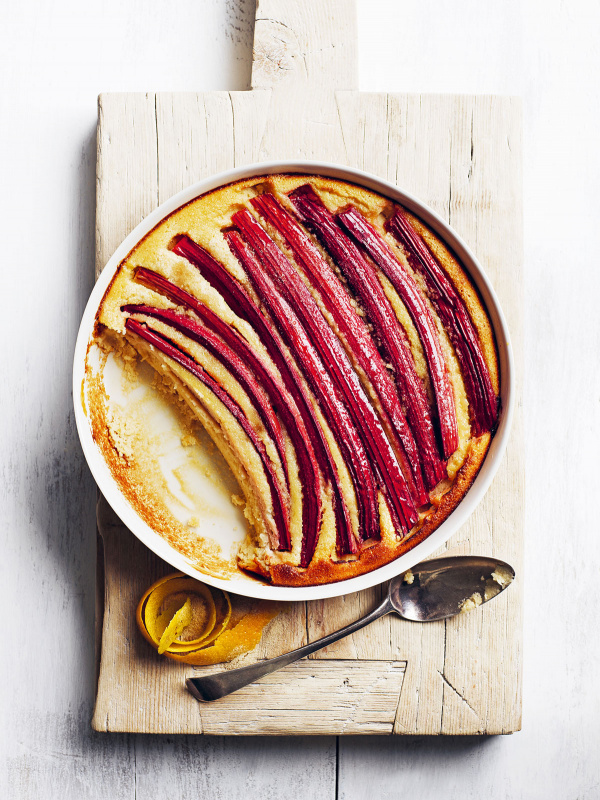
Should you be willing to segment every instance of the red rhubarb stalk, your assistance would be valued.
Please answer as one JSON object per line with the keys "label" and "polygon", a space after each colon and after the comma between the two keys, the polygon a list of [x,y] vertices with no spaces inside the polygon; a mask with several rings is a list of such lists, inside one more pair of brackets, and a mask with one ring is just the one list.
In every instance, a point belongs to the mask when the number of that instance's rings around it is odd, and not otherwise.
{"label": "red rhubarb stalk", "polygon": [[232,221],[241,231],[251,246],[257,253],[265,269],[277,283],[277,289],[285,299],[314,343],[327,373],[333,378],[333,383],[346,403],[357,429],[360,433],[366,452],[376,466],[378,475],[386,492],[391,511],[402,532],[411,529],[418,517],[415,507],[394,451],[368,398],[339,340],[325,319],[300,274],[252,215],[245,209],[233,214]]}
{"label": "red rhubarb stalk", "polygon": [[282,550],[291,550],[291,542],[287,507],[283,500],[273,465],[269,458],[263,443],[248,421],[239,405],[230,396],[205,370],[167,338],[132,318],[127,318],[126,323],[127,330],[143,339],[182,367],[209,389],[233,416],[245,433],[260,457],[270,490],[275,524],[277,531],[277,541],[271,542],[274,548]]}
{"label": "red rhubarb stalk", "polygon": [[249,366],[263,386],[275,410],[282,419],[297,455],[303,500],[303,535],[300,564],[303,568],[310,563],[316,547],[321,519],[321,494],[319,466],[304,420],[294,399],[279,379],[251,348],[243,337],[223,320],[211,309],[196,298],[157,273],[139,266],[134,273],[137,281],[168,298],[178,305],[191,310],[213,331]]}
{"label": "red rhubarb stalk", "polygon": [[[336,436],[353,479],[363,527],[363,538],[379,536],[375,487],[369,462],[357,432],[332,380],[294,311],[281,295],[269,276],[240,235],[234,231],[228,231],[225,236],[231,250],[244,268],[261,300],[278,326],[292,353],[303,367],[305,375],[331,428]],[[356,552],[359,546],[352,536],[348,536],[349,531],[343,530],[343,551]]]}
{"label": "red rhubarb stalk", "polygon": [[178,238],[172,247],[172,252],[185,258],[197,267],[200,273],[224,298],[233,311],[242,318],[247,319],[249,314],[253,315],[253,325],[256,329],[261,339],[265,336],[269,339],[269,333],[267,323],[260,315],[258,309],[253,313],[252,308],[254,304],[244,287],[239,284],[223,265],[218,262],[211,254],[185,235]]}
{"label": "red rhubarb stalk", "polygon": [[333,269],[314,244],[304,229],[272,194],[263,194],[252,199],[252,204],[260,213],[284,238],[296,261],[319,291],[322,300],[345,339],[350,350],[374,387],[381,405],[383,417],[394,435],[394,445],[414,500],[417,505],[425,505],[429,500],[423,482],[420,459],[413,435],[407,423],[392,379],[378,351],[364,322],[357,312],[350,297]]}
{"label": "red rhubarb stalk", "polygon": [[310,441],[314,448],[323,473],[331,481],[339,547],[341,552],[356,552],[356,547],[349,513],[341,488],[337,467],[323,430],[315,414],[311,399],[304,385],[302,377],[296,364],[289,358],[280,338],[247,291],[223,266],[206,251],[187,237],[181,237],[173,248],[174,252],[184,257],[197,267],[201,274],[221,295],[234,312],[253,326],[280,373],[286,388],[295,400],[309,434]]}
{"label": "red rhubarb stalk", "polygon": [[424,277],[430,298],[436,309],[454,347],[465,379],[465,386],[472,413],[473,431],[476,436],[495,429],[498,417],[498,401],[493,388],[489,372],[474,325],[462,299],[424,242],[414,229],[404,211],[398,207],[387,224],[388,229],[403,246],[411,267]]}
{"label": "red rhubarb stalk", "polygon": [[205,326],[200,325],[189,317],[168,309],[159,309],[148,306],[129,304],[120,309],[126,313],[151,317],[176,330],[202,346],[228,369],[250,398],[264,426],[274,443],[283,469],[287,474],[287,463],[284,440],[279,422],[264,390],[259,384],[242,358]]}
{"label": "red rhubarb stalk", "polygon": [[[221,295],[236,315],[250,323],[256,332],[279,371],[286,387],[295,399],[302,414],[306,425],[312,436],[312,441],[321,464],[332,464],[329,449],[318,423],[315,419],[310,398],[303,388],[297,369],[282,350],[280,341],[274,333],[270,324],[246,289],[215,259],[209,253],[187,237],[182,236],[173,247],[173,252],[184,257],[198,268],[200,273]],[[326,474],[334,475],[326,470]]]}
{"label": "red rhubarb stalk", "polygon": [[408,310],[421,340],[436,401],[438,423],[444,458],[448,460],[458,447],[458,429],[453,389],[450,381],[437,330],[431,313],[414,279],[397,259],[390,247],[368,220],[354,208],[351,207],[336,216],[351,235],[363,248],[390,281]]}
{"label": "red rhubarb stalk", "polygon": [[439,456],[427,398],[424,386],[416,371],[411,353],[391,305],[383,290],[372,264],[364,258],[354,243],[344,234],[331,213],[325,206],[310,185],[304,185],[290,194],[290,198],[304,223],[313,229],[344,275],[345,274],[362,303],[394,368],[396,380],[405,406],[408,420],[421,454],[426,485],[430,490],[446,475],[445,467]]}

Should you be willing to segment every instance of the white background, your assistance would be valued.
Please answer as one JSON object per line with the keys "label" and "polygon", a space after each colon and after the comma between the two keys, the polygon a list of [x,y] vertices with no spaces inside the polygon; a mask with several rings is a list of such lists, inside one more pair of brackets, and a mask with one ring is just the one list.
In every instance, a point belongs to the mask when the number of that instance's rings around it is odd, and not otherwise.
{"label": "white background", "polygon": [[600,799],[599,579],[600,535],[597,510],[600,391],[599,259],[600,245],[598,42],[600,7],[597,2],[549,0],[359,0],[360,88],[364,90],[512,93],[524,99],[526,356],[525,397],[527,473],[524,730],[509,737],[479,738],[225,739],[92,734],[89,724],[93,699],[94,487],[77,442],[70,395],[71,358],[79,319],[93,282],[96,96],[100,91],[242,89],[248,86],[254,5],[252,0],[51,0],[1,1],[0,6],[0,61],[1,379],[0,631],[0,798],[78,798],[228,798],[435,798],[469,800],[481,797],[574,800]]}

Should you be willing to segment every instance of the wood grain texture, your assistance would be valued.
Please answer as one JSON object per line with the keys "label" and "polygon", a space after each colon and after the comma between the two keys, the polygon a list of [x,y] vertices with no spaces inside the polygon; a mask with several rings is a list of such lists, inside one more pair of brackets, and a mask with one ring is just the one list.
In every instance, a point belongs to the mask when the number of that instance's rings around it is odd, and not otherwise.
{"label": "wood grain texture", "polygon": [[313,90],[318,87],[328,90],[358,88],[357,66],[358,62],[356,7],[355,0],[330,0],[326,3],[312,1],[299,3],[288,0],[257,0],[254,37],[252,78],[251,83],[253,89],[273,88],[276,92],[282,89],[285,93],[293,95],[289,89],[308,84]]}
{"label": "wood grain texture", "polygon": [[[340,44],[354,31],[352,14],[347,29],[332,28],[326,10],[315,4],[288,4],[272,0],[258,3],[252,92],[101,96],[98,135],[98,263],[106,258],[141,217],[181,188],[214,172],[258,160],[301,157],[345,163],[375,173],[419,197],[456,228],[480,258],[498,293],[511,330],[520,377],[522,324],[521,113],[519,103],[511,98],[364,94],[354,91],[353,46]],[[286,725],[271,718],[273,705],[257,684],[255,707],[246,707],[233,695],[208,712],[215,732],[220,713],[229,733],[356,733],[352,708],[344,706],[343,669],[350,662],[359,687],[361,669],[371,676],[378,661],[384,677],[393,664],[407,664],[393,672],[397,694],[392,701],[389,683],[374,683],[386,698],[386,731],[401,734],[463,734],[511,732],[520,728],[521,700],[521,578],[508,591],[472,616],[421,627],[388,617],[311,657],[329,690],[298,688],[311,685],[291,680],[290,694],[304,698]],[[181,687],[191,668],[167,665],[146,651],[133,628],[132,605],[163,566],[134,540],[111,526],[104,543],[107,575],[102,660],[94,725],[99,730],[206,732],[207,712],[201,713]],[[523,501],[522,422],[519,402],[509,451],[491,489],[472,517],[448,544],[462,552],[494,555],[510,561],[521,576]],[[342,598],[295,605],[284,625],[275,626],[252,657],[266,657],[316,638],[366,613],[382,595],[381,586]],[[381,720],[374,713],[371,720],[361,718],[361,732],[382,733]],[[314,714],[316,696],[328,700],[335,713]],[[332,83],[313,82],[323,69],[333,69]],[[328,65],[337,44],[342,57]],[[288,59],[273,56],[278,46]]]}
{"label": "wood grain texture", "polygon": [[[107,94],[99,96],[98,107],[97,166],[96,223],[96,278],[118,245],[135,226],[156,207],[158,198],[157,144],[155,94]],[[127,198],[118,210],[114,207],[119,198]]]}

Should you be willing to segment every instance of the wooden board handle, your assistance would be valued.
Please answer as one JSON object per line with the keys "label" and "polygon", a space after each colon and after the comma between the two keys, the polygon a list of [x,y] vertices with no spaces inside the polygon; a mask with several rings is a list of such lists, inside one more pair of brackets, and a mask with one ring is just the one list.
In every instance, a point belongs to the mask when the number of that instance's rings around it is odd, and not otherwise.
{"label": "wooden board handle", "polygon": [[357,43],[356,0],[263,0],[257,0],[255,26],[251,85],[254,90],[272,88],[282,83],[298,85],[312,84],[335,89],[353,90],[358,88],[357,65]]}

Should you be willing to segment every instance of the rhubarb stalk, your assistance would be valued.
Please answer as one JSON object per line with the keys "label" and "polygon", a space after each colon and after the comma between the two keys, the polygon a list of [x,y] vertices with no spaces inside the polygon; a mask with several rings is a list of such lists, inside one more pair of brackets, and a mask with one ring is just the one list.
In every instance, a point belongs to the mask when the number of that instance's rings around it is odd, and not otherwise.
{"label": "rhubarb stalk", "polygon": [[[360,512],[364,538],[377,537],[379,533],[376,492],[369,462],[356,429],[326,369],[294,311],[279,292],[273,282],[246,243],[236,231],[229,231],[224,235],[233,253],[243,266],[261,300],[278,326],[293,354],[304,369],[304,373],[322,409],[323,413],[336,436],[352,476]],[[347,552],[354,552],[358,549],[353,537],[343,543]]]}
{"label": "rhubarb stalk", "polygon": [[272,439],[284,471],[287,475],[287,463],[284,440],[279,422],[264,390],[258,383],[242,358],[215,335],[212,331],[197,323],[189,317],[167,309],[154,308],[149,306],[128,304],[120,309],[126,313],[151,317],[176,330],[203,347],[229,370],[250,398],[267,432]]}
{"label": "rhubarb stalk", "polygon": [[[312,435],[312,440],[321,463],[331,464],[329,449],[323,436],[320,426],[314,417],[311,400],[303,388],[297,369],[282,350],[278,338],[274,333],[269,323],[245,288],[208,252],[187,237],[181,236],[172,249],[175,253],[184,257],[198,269],[200,273],[221,295],[235,314],[251,324],[280,373],[286,387],[295,399],[302,414],[306,425]],[[139,268],[136,275],[142,275]],[[173,295],[174,302],[180,302]]]}
{"label": "rhubarb stalk", "polygon": [[272,405],[283,421],[297,456],[299,468],[299,479],[302,487],[303,509],[302,519],[303,531],[300,566],[308,566],[315,550],[321,522],[321,486],[318,461],[302,416],[294,399],[279,379],[251,348],[243,337],[207,306],[196,298],[157,273],[139,266],[135,272],[135,280],[167,297],[179,306],[192,310],[210,330],[217,334],[224,342],[254,373],[264,388]]}
{"label": "rhubarb stalk", "polygon": [[274,547],[281,550],[291,550],[288,510],[282,496],[273,465],[262,442],[239,406],[230,396],[204,369],[166,337],[130,317],[126,321],[127,330],[143,339],[163,354],[182,367],[211,391],[235,419],[249,439],[261,460],[270,490],[275,524],[277,531],[277,541],[271,542]]}
{"label": "rhubarb stalk", "polygon": [[356,552],[357,548],[354,538],[350,516],[341,488],[337,467],[324,433],[316,416],[311,399],[303,385],[303,380],[295,363],[290,359],[282,345],[280,338],[247,291],[223,266],[206,251],[187,237],[181,237],[173,248],[174,252],[184,257],[198,269],[202,275],[220,294],[237,315],[252,324],[280,373],[286,388],[295,400],[309,434],[310,441],[315,449],[323,473],[331,482],[339,548],[342,553]]}
{"label": "rhubarb stalk", "polygon": [[444,458],[448,460],[458,447],[458,429],[454,396],[435,323],[428,307],[413,277],[404,268],[398,260],[390,247],[369,221],[354,208],[351,207],[336,216],[354,239],[358,242],[391,282],[407,309],[418,332],[423,348],[436,401],[438,423]]}
{"label": "rhubarb stalk", "polygon": [[310,185],[305,185],[292,192],[289,196],[302,221],[315,232],[359,297],[395,370],[395,375],[406,410],[408,420],[421,454],[426,485],[428,489],[432,488],[446,475],[445,466],[439,456],[425,388],[416,371],[413,359],[392,307],[380,283],[374,268],[362,255],[356,246],[342,231],[331,212],[327,209]]}
{"label": "rhubarb stalk", "polygon": [[319,292],[321,299],[347,343],[348,347],[374,388],[380,403],[383,417],[394,437],[394,445],[414,500],[417,505],[425,505],[429,500],[423,482],[420,459],[414,438],[405,418],[394,383],[374,342],[364,322],[357,312],[350,297],[333,269],[302,227],[272,194],[265,193],[252,199],[251,203],[284,239],[297,262]]}
{"label": "rhubarb stalk", "polygon": [[465,381],[465,386],[471,409],[474,435],[479,435],[495,429],[498,416],[498,401],[492,385],[489,372],[475,328],[463,301],[424,242],[414,229],[404,211],[398,207],[387,224],[388,229],[403,246],[411,267],[424,277],[430,298],[437,311],[455,349]]}
{"label": "rhubarb stalk", "polygon": [[[419,518],[393,449],[338,338],[328,324],[299,273],[262,227],[247,210],[243,209],[233,215],[232,220],[258,255],[265,270],[278,284],[264,285],[260,293],[264,303],[270,302],[273,292],[283,301],[287,301],[289,311],[282,306],[277,311],[277,319],[282,325],[286,324],[285,315],[292,312],[307,343],[313,342],[325,370],[317,382],[314,378],[317,370],[308,370],[321,388],[326,384],[324,376],[333,378],[332,388],[336,388],[346,403],[356,427],[361,434],[366,453],[375,465],[394,520],[400,527],[400,532],[407,532]],[[252,280],[258,284],[265,272],[260,271],[260,276],[252,275]],[[375,528],[368,526],[367,536],[375,536]],[[359,492],[365,501],[365,486],[358,486]],[[367,521],[371,525],[377,522],[377,514]],[[304,353],[300,363],[306,363]],[[296,343],[296,353],[301,348]],[[329,390],[326,396],[332,396]]]}

